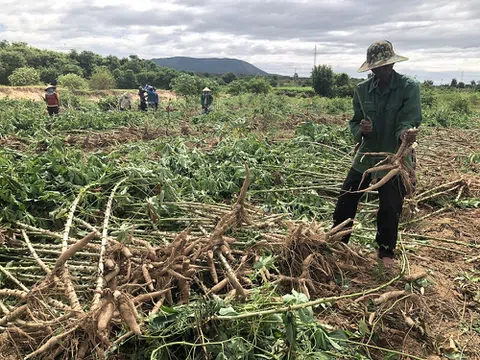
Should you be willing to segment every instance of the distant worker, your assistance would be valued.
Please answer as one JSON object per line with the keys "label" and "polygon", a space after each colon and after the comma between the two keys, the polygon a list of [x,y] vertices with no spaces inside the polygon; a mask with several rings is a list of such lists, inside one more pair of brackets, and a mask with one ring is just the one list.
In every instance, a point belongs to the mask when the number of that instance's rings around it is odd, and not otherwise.
{"label": "distant worker", "polygon": [[156,88],[153,88],[154,94],[155,96],[154,101],[155,103],[154,108],[156,112],[158,110],[159,102],[159,96],[157,91]]}
{"label": "distant worker", "polygon": [[[373,179],[382,179],[387,173],[380,171],[372,174],[368,174],[362,183],[362,176],[365,171],[375,166],[383,157],[370,156],[365,154],[374,152],[395,153],[403,141],[412,142],[416,141],[416,131],[408,132],[407,130],[419,127],[422,119],[420,97],[420,88],[417,82],[392,70],[395,63],[408,60],[408,58],[396,55],[390,42],[386,41],[377,41],[368,48],[365,63],[359,68],[358,72],[372,71],[374,75],[357,86],[353,100],[354,114],[349,124],[354,140],[360,144],[353,160],[353,164],[342,186],[333,217],[335,226],[355,217],[359,201],[363,195],[356,190],[366,189]],[[394,264],[394,252],[397,242],[399,221],[406,192],[406,186],[401,176],[397,175],[386,182],[378,189],[379,201],[379,207],[377,215],[377,224],[376,241],[378,245],[378,257],[387,269]],[[413,167],[411,153],[405,160],[408,166]],[[349,234],[341,239],[345,243],[349,242]],[[352,228],[353,220],[346,226]]]}
{"label": "distant worker", "polygon": [[59,113],[59,96],[56,89],[56,85],[51,84],[53,85],[48,85],[46,89],[45,90],[45,101],[47,106],[47,110],[49,115],[52,116]]}
{"label": "distant worker", "polygon": [[146,88],[147,94],[147,98],[148,108],[151,108],[155,110],[155,102],[156,94],[153,87],[150,86],[147,90]]}
{"label": "distant worker", "polygon": [[121,95],[118,101],[118,109],[121,111],[130,110],[131,108],[132,98],[130,93],[125,93]]}
{"label": "distant worker", "polygon": [[138,94],[140,103],[140,110],[143,111],[147,111],[146,93],[146,92],[141,85],[139,88]]}
{"label": "distant worker", "polygon": [[213,97],[211,93],[211,90],[207,87],[206,86],[203,90],[203,94],[201,95],[202,113],[203,114],[208,114],[210,111],[210,107],[213,101]]}

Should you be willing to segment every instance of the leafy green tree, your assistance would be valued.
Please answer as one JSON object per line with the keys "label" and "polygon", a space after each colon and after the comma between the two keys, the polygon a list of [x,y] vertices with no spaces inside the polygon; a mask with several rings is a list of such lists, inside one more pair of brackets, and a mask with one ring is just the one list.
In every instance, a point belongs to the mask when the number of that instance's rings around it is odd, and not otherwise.
{"label": "leafy green tree", "polygon": [[458,83],[456,78],[454,78],[451,80],[450,87],[457,87]]}
{"label": "leafy green tree", "polygon": [[101,65],[106,67],[112,72],[121,67],[121,64],[118,58],[118,57],[110,55],[102,59]]}
{"label": "leafy green tree", "polygon": [[257,77],[247,82],[246,87],[248,92],[259,94],[266,94],[270,92],[271,90],[271,85],[267,82],[265,78],[261,77]]}
{"label": "leafy green tree", "polygon": [[463,82],[459,82],[457,86],[458,88],[463,89],[465,88],[465,83]]}
{"label": "leafy green tree", "polygon": [[40,76],[38,71],[33,68],[29,67],[21,67],[23,68],[18,68],[12,72],[12,73],[8,78],[10,84],[14,86],[18,86],[35,85],[40,82]]}
{"label": "leafy green tree", "polygon": [[227,84],[229,84],[235,80],[237,80],[237,75],[232,72],[228,72],[228,73],[222,75],[222,80]]}
{"label": "leafy green tree", "polygon": [[114,76],[116,80],[117,86],[118,88],[123,89],[132,89],[136,88],[139,84],[139,83],[135,74],[131,69],[128,69],[123,71],[119,69],[116,69],[113,73]]}
{"label": "leafy green tree", "polygon": [[41,68],[40,71],[40,78],[41,82],[46,83],[50,83],[55,80],[57,80],[60,74],[58,70],[54,67],[49,67],[45,68]]}
{"label": "leafy green tree", "polygon": [[115,88],[116,84],[115,78],[109,70],[105,67],[97,67],[92,74],[90,78],[89,85],[91,89],[96,90],[105,90]]}
{"label": "leafy green tree", "polygon": [[226,92],[232,95],[239,95],[246,92],[246,84],[244,80],[234,80],[236,81],[232,81],[227,88]]}
{"label": "leafy green tree", "polygon": [[181,73],[173,69],[160,67],[156,72],[156,76],[154,82],[157,86],[158,88],[165,89],[172,89],[171,84],[172,84],[172,80],[179,76],[180,74]]}
{"label": "leafy green tree", "polygon": [[311,75],[313,87],[316,93],[321,96],[328,97],[333,97],[334,93],[335,76],[331,66],[327,65],[320,65],[315,67],[312,71],[312,75]]}
{"label": "leafy green tree", "polygon": [[77,59],[79,66],[83,69],[85,77],[91,77],[96,67],[101,65],[102,60],[101,56],[90,51],[82,51],[79,55],[78,53]]}
{"label": "leafy green tree", "polygon": [[23,67],[27,65],[25,57],[19,52],[8,49],[6,50],[0,51],[0,84],[7,85],[9,82],[8,77],[12,74],[15,69]]}
{"label": "leafy green tree", "polygon": [[76,74],[70,73],[72,74],[69,74],[63,75],[58,78],[58,83],[60,86],[68,88],[70,90],[74,90],[85,89],[89,86],[88,85],[87,81],[82,77]]}
{"label": "leafy green tree", "polygon": [[172,87],[175,92],[179,95],[185,96],[192,95],[197,95],[201,93],[203,83],[201,77],[191,75],[184,73],[173,79],[172,83]]}
{"label": "leafy green tree", "polygon": [[156,75],[157,75],[155,71],[143,71],[137,74],[137,80],[139,84],[143,86],[144,85],[148,82],[149,83],[153,86],[157,87],[157,84],[155,83]]}
{"label": "leafy green tree", "polygon": [[335,75],[334,95],[338,97],[348,97],[353,95],[355,85],[351,82],[350,77],[345,73],[341,73]]}
{"label": "leafy green tree", "polygon": [[269,84],[273,87],[277,87],[279,82],[278,80],[278,76],[275,75],[268,78],[268,80]]}
{"label": "leafy green tree", "polygon": [[345,73],[340,73],[335,75],[335,85],[339,87],[346,86],[350,84],[350,77]]}
{"label": "leafy green tree", "polygon": [[142,66],[145,71],[156,71],[159,67],[154,61],[148,60],[139,60],[142,62]]}
{"label": "leafy green tree", "polygon": [[59,66],[61,74],[74,74],[78,75],[82,77],[84,76],[84,72],[82,68],[78,65],[74,63],[64,62],[62,61],[60,66]]}
{"label": "leafy green tree", "polygon": [[354,93],[355,86],[351,83],[343,86],[339,86],[334,88],[334,96],[341,97],[352,97]]}
{"label": "leafy green tree", "polygon": [[125,70],[130,69],[136,74],[140,73],[144,68],[144,66],[143,61],[138,58],[138,56],[134,55],[130,55],[128,60],[127,58],[126,60],[122,66],[122,70],[123,68]]}

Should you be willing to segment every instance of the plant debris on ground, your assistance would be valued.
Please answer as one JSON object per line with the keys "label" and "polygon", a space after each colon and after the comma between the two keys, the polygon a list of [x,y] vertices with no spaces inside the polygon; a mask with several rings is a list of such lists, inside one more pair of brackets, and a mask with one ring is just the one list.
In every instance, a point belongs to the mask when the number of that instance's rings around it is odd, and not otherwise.
{"label": "plant debris on ground", "polygon": [[352,158],[354,145],[345,126],[349,108],[344,100],[299,99],[270,95],[259,97],[244,95],[220,100],[209,116],[197,116],[194,104],[178,101],[172,113],[105,112],[75,98],[78,107],[66,111],[51,123],[37,103],[17,100],[0,100],[6,111],[0,116],[2,135],[0,190],[2,228],[0,234],[0,353],[7,359],[145,359],[403,359],[472,359],[480,357],[480,256],[478,239],[480,198],[480,141],[478,120],[473,113],[463,128],[443,128],[428,118],[419,135],[417,191],[405,201],[396,268],[389,273],[375,259],[374,242],[377,195],[371,190],[363,198],[352,236],[353,243],[347,246],[337,240],[349,229],[329,229],[336,197]]}

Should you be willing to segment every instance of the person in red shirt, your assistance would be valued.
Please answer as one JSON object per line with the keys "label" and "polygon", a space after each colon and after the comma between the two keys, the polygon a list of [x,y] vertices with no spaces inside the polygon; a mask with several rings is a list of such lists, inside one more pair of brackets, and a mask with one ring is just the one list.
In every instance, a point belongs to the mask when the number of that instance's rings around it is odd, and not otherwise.
{"label": "person in red shirt", "polygon": [[47,110],[49,115],[52,116],[59,113],[59,97],[55,85],[49,85],[45,90],[45,101],[47,105]]}

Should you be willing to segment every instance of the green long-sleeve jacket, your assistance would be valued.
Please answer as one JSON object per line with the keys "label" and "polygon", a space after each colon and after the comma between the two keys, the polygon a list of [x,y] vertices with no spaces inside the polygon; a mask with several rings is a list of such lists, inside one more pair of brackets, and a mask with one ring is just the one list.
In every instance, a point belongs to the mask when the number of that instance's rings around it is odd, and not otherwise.
{"label": "green long-sleeve jacket", "polygon": [[[356,142],[361,143],[354,159],[353,168],[362,173],[373,166],[385,157],[366,156],[362,159],[365,153],[372,152],[384,152],[395,153],[401,142],[400,137],[403,131],[420,125],[422,119],[420,99],[420,87],[416,81],[394,71],[388,88],[383,92],[378,88],[375,76],[359,84],[353,99],[354,115],[349,123],[351,131]],[[372,122],[373,130],[370,134],[362,135],[360,131],[360,121],[365,117],[363,111]],[[384,176],[386,172],[378,172],[372,176],[378,178]],[[411,157],[406,158],[407,164],[411,164]]]}
{"label": "green long-sleeve jacket", "polygon": [[207,107],[211,105],[213,101],[213,97],[212,94],[202,94],[201,97],[201,101],[202,107],[208,106]]}

